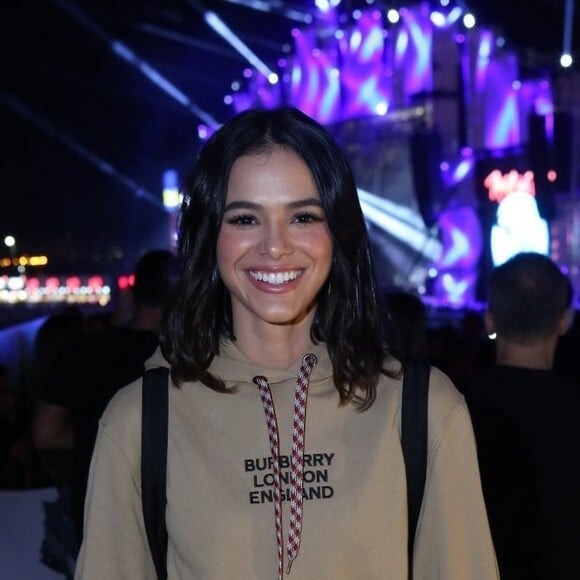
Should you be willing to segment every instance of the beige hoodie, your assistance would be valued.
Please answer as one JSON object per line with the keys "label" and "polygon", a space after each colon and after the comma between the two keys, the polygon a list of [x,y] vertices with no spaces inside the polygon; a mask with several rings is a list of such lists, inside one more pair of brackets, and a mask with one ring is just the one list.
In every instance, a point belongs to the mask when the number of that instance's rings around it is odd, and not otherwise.
{"label": "beige hoodie", "polygon": [[[237,392],[223,395],[194,382],[170,389],[167,498],[168,580],[275,580],[278,575],[278,561],[273,498],[273,482],[267,424],[258,389],[252,380],[255,375],[266,376],[271,387],[279,429],[282,476],[284,546],[288,533],[288,457],[291,452],[294,393],[300,360],[286,370],[258,368],[247,360],[233,344],[225,344],[210,369]],[[332,379],[332,366],[323,344],[312,350],[319,360],[310,377],[306,416],[303,517],[301,547],[287,580],[407,580],[407,516],[405,471],[400,440],[401,381],[385,378],[380,382],[376,403],[366,412],[358,412],[353,405],[341,406]],[[424,501],[417,529],[414,563],[414,580],[491,580],[499,577],[481,491],[472,428],[464,400],[445,375],[434,368],[430,383],[428,467]],[[84,540],[75,575],[77,580],[152,580],[156,577],[143,525],[140,489],[141,384],[139,380],[118,392],[103,415],[92,463],[85,512]],[[157,352],[148,363],[149,367],[167,364]]]}

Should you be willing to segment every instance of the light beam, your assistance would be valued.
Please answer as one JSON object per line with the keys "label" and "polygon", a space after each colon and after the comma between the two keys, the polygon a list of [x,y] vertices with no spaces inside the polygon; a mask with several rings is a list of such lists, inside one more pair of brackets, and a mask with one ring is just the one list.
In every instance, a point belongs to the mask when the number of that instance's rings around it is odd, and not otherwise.
{"label": "light beam", "polygon": [[145,60],[141,58],[129,47],[109,34],[92,19],[72,3],[67,0],[53,0],[62,9],[75,19],[96,36],[108,45],[113,53],[136,68],[152,82],[167,94],[211,127],[216,128],[220,125],[211,115],[203,110]]}

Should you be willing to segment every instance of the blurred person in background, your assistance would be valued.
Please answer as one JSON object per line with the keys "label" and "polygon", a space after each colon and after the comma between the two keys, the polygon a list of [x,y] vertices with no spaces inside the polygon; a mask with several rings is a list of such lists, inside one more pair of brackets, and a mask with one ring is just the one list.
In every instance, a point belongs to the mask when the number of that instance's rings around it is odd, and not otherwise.
{"label": "blurred person in background", "polygon": [[133,305],[124,312],[125,326],[103,325],[79,339],[68,343],[45,382],[37,408],[33,431],[33,443],[39,449],[72,449],[73,465],[70,481],[71,487],[72,514],[79,543],[82,535],[83,507],[90,461],[98,428],[98,421],[107,404],[117,390],[142,374],[145,360],[151,356],[157,347],[162,310],[168,289],[169,266],[171,255],[167,250],[160,249],[147,252],[139,259],[134,272],[134,283],[130,291]]}
{"label": "blurred person in background", "polygon": [[566,332],[570,324],[572,291],[570,281],[550,258],[536,253],[520,253],[493,270],[490,276],[486,320],[488,334],[496,333],[496,361],[491,366],[476,373],[466,395],[475,431],[483,488],[502,580],[572,580],[580,578],[580,552],[577,547],[580,536],[580,423],[580,386],[561,376],[553,370],[554,355],[559,338]]}

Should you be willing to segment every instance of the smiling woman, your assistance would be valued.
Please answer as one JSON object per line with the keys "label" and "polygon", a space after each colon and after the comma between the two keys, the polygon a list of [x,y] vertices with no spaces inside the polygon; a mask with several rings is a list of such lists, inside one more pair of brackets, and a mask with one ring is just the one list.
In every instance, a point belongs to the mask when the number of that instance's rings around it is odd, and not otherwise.
{"label": "smiling woman", "polygon": [[[237,159],[231,169],[227,192],[224,218],[217,241],[217,259],[220,275],[231,295],[233,325],[239,343],[250,358],[260,364],[272,363],[268,347],[273,331],[283,340],[288,340],[282,335],[289,333],[295,337],[286,357],[278,363],[284,368],[311,347],[310,330],[315,312],[316,297],[326,281],[332,264],[332,240],[315,182],[306,163],[292,151],[279,147],[270,152],[243,156]],[[304,327],[305,331],[297,334],[297,327]],[[303,340],[295,340],[300,335]]]}
{"label": "smiling woman", "polygon": [[[285,578],[351,580],[433,580],[492,580],[499,577],[482,495],[470,419],[463,398],[442,372],[431,369],[426,486],[414,544],[412,570],[408,564],[407,480],[401,441],[402,365],[390,355],[384,339],[368,238],[352,172],[336,142],[323,127],[296,109],[248,110],[223,125],[207,142],[185,186],[178,245],[179,272],[174,295],[167,307],[159,349],[147,366],[170,368],[167,462],[167,577],[203,580]],[[86,504],[84,541],[77,566],[77,579],[154,579],[156,572],[147,543],[141,506],[140,475],[141,379],[123,389],[110,404],[101,421]]]}

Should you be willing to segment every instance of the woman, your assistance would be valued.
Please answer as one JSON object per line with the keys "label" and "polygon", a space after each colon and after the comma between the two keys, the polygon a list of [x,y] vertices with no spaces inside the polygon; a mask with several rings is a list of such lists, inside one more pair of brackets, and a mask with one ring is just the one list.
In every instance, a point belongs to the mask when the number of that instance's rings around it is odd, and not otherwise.
{"label": "woman", "polygon": [[[384,346],[366,229],[351,171],[339,147],[321,126],[295,109],[251,110],[230,119],[206,144],[185,187],[178,252],[180,278],[162,330],[161,347],[148,366],[170,365],[171,374],[167,496],[168,577],[206,580],[283,578],[348,580],[407,579],[407,517],[405,472],[400,440],[401,368]],[[440,371],[431,371],[428,473],[423,506],[415,538],[414,579],[497,579],[496,563],[483,502],[470,422],[463,399]],[[154,579],[155,573],[145,535],[140,500],[140,411],[141,381],[121,390],[103,416],[91,470],[91,481],[86,503],[85,538],[77,569],[77,578]]]}

